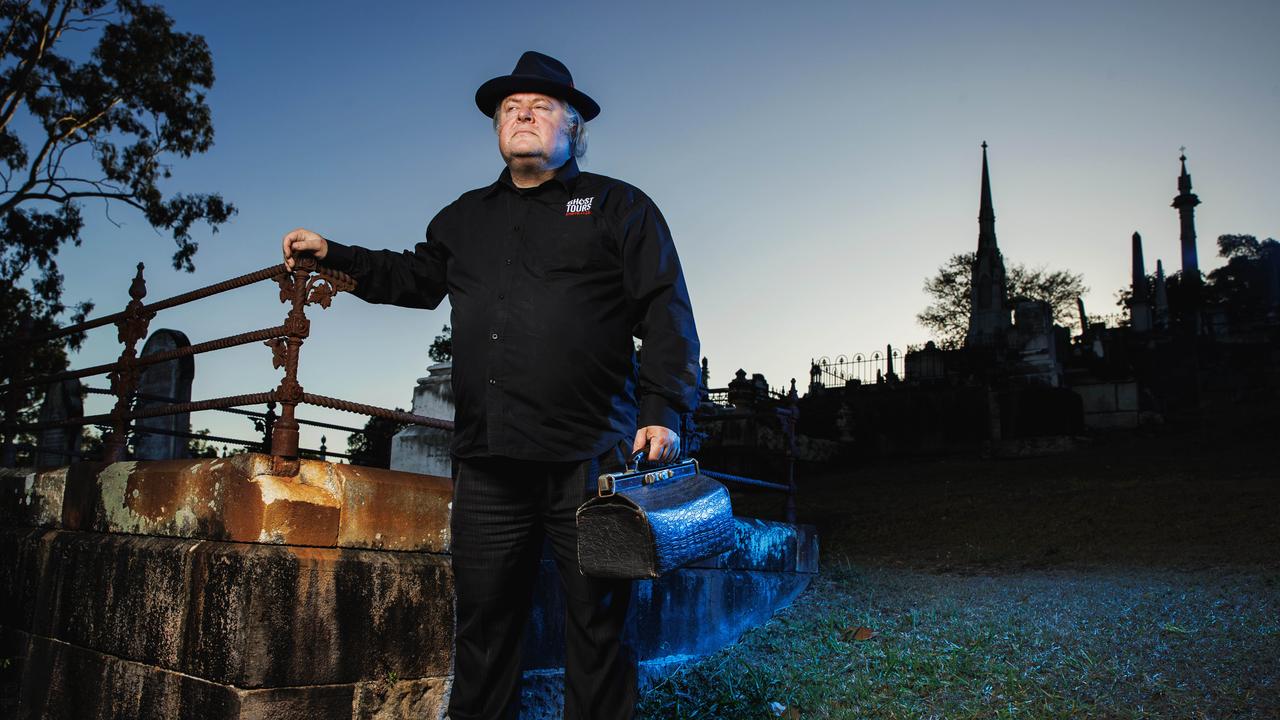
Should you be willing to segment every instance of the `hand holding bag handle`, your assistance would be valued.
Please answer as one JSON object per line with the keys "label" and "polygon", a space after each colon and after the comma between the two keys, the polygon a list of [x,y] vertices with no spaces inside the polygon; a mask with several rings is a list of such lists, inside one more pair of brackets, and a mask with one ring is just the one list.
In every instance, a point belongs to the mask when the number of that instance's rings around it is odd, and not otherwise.
{"label": "hand holding bag handle", "polygon": [[628,578],[653,578],[688,563],[729,549],[733,542],[732,508],[726,489],[717,482],[699,473],[697,461],[691,459],[672,464],[659,464],[642,472],[638,469],[646,452],[643,448],[633,453],[624,471],[602,474],[598,480],[598,495],[585,503],[577,510],[579,566],[584,575],[599,577]]}

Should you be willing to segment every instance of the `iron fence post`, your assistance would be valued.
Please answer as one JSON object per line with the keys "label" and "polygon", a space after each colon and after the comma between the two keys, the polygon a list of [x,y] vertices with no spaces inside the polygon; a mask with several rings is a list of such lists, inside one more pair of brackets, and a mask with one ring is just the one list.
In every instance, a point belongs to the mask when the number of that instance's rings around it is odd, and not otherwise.
{"label": "iron fence post", "polygon": [[303,389],[297,380],[300,347],[309,333],[309,322],[305,315],[306,292],[311,269],[315,266],[313,261],[309,263],[298,262],[293,272],[283,273],[275,278],[280,287],[280,301],[292,304],[284,323],[285,337],[273,339],[265,343],[273,349],[273,366],[284,368],[285,374],[275,392],[281,411],[271,428],[271,453],[273,457],[273,473],[281,475],[296,475],[298,471],[299,426],[295,416],[296,405],[302,401]]}
{"label": "iron fence post", "polygon": [[280,289],[280,301],[292,304],[284,324],[285,337],[266,341],[273,351],[273,366],[285,368],[285,376],[275,392],[276,399],[280,402],[281,410],[271,429],[271,453],[273,457],[273,472],[282,475],[297,475],[298,469],[299,425],[294,414],[297,404],[306,402],[306,394],[297,380],[300,348],[309,334],[309,321],[305,315],[305,306],[313,303],[328,308],[337,292],[354,289],[354,281],[340,273],[321,273],[315,258],[309,255],[296,258],[293,272],[283,272],[275,277]]}
{"label": "iron fence post", "polygon": [[788,399],[788,406],[784,421],[786,444],[787,482],[788,489],[785,512],[787,522],[794,524],[796,520],[796,494],[797,490],[795,473],[796,451],[796,430],[799,415],[798,398],[795,392],[793,380],[792,391]]}
{"label": "iron fence post", "polygon": [[136,274],[129,288],[130,300],[123,314],[116,322],[118,339],[124,346],[115,369],[108,375],[116,401],[111,414],[111,429],[103,442],[103,459],[109,463],[124,460],[130,421],[126,416],[129,412],[138,378],[138,369],[134,363],[137,357],[137,342],[147,334],[150,319],[156,314],[146,309],[142,301],[146,294],[146,284],[144,276],[144,263],[138,262]]}

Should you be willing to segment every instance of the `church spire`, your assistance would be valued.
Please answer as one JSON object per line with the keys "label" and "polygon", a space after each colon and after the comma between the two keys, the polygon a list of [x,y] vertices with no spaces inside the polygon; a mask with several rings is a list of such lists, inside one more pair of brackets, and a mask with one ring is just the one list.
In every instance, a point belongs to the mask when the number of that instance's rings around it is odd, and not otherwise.
{"label": "church spire", "polygon": [[969,326],[966,336],[966,345],[998,347],[1004,343],[1005,335],[1010,326],[1010,315],[1007,299],[1007,281],[1003,259],[996,243],[994,217],[987,152],[987,143],[983,142],[982,176],[979,221],[980,225],[978,246],[971,269],[970,308]]}
{"label": "church spire", "polygon": [[979,249],[986,247],[996,247],[995,224],[995,218],[993,206],[987,152],[988,144],[984,141],[982,145],[982,171],[979,222],[980,222]]}

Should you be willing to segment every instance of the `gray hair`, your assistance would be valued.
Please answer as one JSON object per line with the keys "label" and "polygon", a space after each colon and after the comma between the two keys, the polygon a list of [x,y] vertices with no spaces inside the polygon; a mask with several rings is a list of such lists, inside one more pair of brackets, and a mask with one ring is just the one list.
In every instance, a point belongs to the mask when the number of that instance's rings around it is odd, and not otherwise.
{"label": "gray hair", "polygon": [[[586,124],[578,110],[569,102],[556,98],[564,110],[568,126],[567,131],[569,135],[569,146],[571,157],[579,159],[585,157],[588,144],[588,132]],[[502,101],[496,106],[493,115],[493,127],[495,132],[499,130]]]}

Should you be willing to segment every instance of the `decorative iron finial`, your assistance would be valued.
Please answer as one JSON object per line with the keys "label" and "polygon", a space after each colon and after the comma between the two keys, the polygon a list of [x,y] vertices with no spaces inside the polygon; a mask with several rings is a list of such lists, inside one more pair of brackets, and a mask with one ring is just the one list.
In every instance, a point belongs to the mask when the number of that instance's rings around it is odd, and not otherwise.
{"label": "decorative iron finial", "polygon": [[129,296],[135,300],[141,301],[146,295],[146,286],[143,274],[144,268],[144,263],[140,262],[137,265],[137,272],[130,286],[129,291]]}

